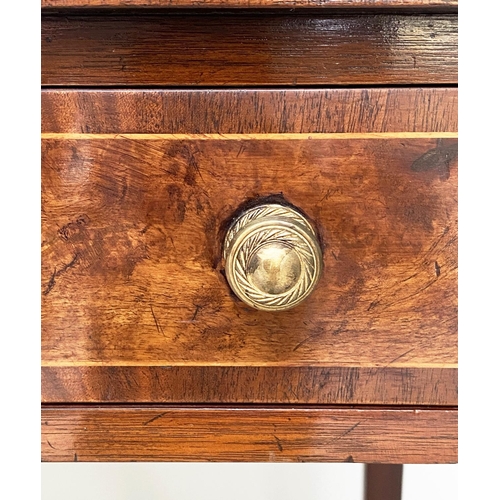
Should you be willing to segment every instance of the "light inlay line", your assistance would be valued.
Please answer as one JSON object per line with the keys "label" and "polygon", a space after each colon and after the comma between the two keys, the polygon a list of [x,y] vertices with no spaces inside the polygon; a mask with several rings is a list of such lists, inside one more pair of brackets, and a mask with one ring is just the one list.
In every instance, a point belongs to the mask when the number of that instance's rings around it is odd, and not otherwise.
{"label": "light inlay line", "polygon": [[[157,360],[152,362],[136,361],[122,361],[118,360],[104,361],[86,361],[78,360],[71,362],[67,360],[46,360],[41,363],[42,368],[48,368],[55,367],[59,368],[82,367],[159,367],[184,367],[189,366],[210,368],[211,367],[258,367],[263,368],[267,367],[298,368],[366,368],[383,369],[387,367],[387,363],[349,362],[319,362],[313,361],[301,363],[279,362],[275,362],[271,363],[246,361],[221,363],[220,362],[210,363],[195,361],[192,362],[188,361],[176,362],[169,360]],[[390,364],[390,368],[427,368],[454,369],[458,368],[458,363],[442,362],[437,363],[429,362],[396,362]]]}
{"label": "light inlay line", "polygon": [[458,132],[386,132],[382,133],[292,133],[240,134],[127,134],[97,134],[63,133],[41,133],[42,140],[122,140],[126,139],[131,140],[185,140],[183,141],[196,140],[206,141],[209,140],[231,141],[252,140],[279,140],[283,141],[290,140],[346,140],[369,139],[407,139],[458,138]]}

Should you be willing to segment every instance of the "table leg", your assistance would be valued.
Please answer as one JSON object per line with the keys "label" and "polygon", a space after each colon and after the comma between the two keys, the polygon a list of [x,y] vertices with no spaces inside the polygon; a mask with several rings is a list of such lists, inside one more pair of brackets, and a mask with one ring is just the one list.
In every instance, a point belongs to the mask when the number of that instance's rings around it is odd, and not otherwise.
{"label": "table leg", "polygon": [[402,486],[402,481],[403,465],[381,464],[365,464],[365,491],[364,496],[365,500],[401,500]]}

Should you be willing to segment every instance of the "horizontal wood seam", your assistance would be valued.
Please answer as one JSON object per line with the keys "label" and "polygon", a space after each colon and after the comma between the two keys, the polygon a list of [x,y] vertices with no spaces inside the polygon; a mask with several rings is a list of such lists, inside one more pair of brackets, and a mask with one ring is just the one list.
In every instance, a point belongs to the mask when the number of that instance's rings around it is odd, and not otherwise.
{"label": "horizontal wood seam", "polygon": [[156,410],[160,409],[185,411],[183,410],[204,411],[230,410],[239,411],[259,410],[288,411],[295,409],[311,411],[348,410],[411,412],[441,411],[454,412],[458,410],[458,405],[423,405],[359,404],[293,403],[169,403],[146,402],[142,403],[70,403],[42,403],[40,408],[44,409],[72,411],[85,410],[118,410],[122,411],[131,410],[151,409]]}

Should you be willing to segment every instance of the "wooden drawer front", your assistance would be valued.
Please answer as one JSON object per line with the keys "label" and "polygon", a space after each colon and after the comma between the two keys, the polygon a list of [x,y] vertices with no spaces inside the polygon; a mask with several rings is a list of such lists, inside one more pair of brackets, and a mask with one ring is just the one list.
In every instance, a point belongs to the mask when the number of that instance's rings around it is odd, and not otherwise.
{"label": "wooden drawer front", "polygon": [[[359,90],[183,92],[173,91],[45,91],[43,95],[43,206],[42,317],[43,397],[47,402],[81,401],[304,402],[456,405],[457,243],[456,93],[454,89]],[[324,271],[316,291],[303,303],[290,311],[271,313],[254,310],[234,298],[223,275],[221,244],[225,229],[236,209],[249,200],[269,196],[280,197],[301,208],[315,222],[323,247]],[[217,102],[217,109],[207,108],[193,124],[197,102]],[[232,99],[242,103],[235,114]]]}
{"label": "wooden drawer front", "polygon": [[56,86],[181,86],[186,87],[213,86],[348,85],[384,85],[457,84],[457,13],[433,14],[362,12],[339,13],[335,10],[288,12],[284,9],[277,11],[216,11],[211,12],[166,10],[157,12],[123,10],[119,12],[102,10],[98,12],[67,11],[59,15],[43,15],[41,39],[42,59],[42,84]]}
{"label": "wooden drawer front", "polygon": [[129,406],[107,405],[101,408],[90,405],[45,405],[42,411],[42,452],[45,461],[156,461],[316,462],[321,461],[371,463],[454,463],[457,456],[457,409],[413,409],[314,407],[268,407],[248,406],[243,407]]}

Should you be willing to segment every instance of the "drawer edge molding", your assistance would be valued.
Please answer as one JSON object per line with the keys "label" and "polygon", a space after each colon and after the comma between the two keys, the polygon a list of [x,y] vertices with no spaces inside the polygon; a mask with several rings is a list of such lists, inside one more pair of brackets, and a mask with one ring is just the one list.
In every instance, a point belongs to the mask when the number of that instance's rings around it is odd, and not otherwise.
{"label": "drawer edge molding", "polygon": [[458,88],[430,88],[334,89],[309,89],[253,90],[249,89],[205,90],[107,90],[43,89],[42,94],[42,132],[54,134],[182,134],[335,134],[416,133],[458,132]]}
{"label": "drawer edge molding", "polygon": [[128,461],[149,462],[171,461],[260,462],[346,462],[369,463],[455,463],[457,459],[457,409],[342,408],[336,407],[195,407],[147,406],[141,407],[43,406],[42,411],[42,462],[124,462]]}
{"label": "drawer edge molding", "polygon": [[453,368],[355,367],[313,367],[245,366],[101,366],[49,367],[42,367],[42,402],[48,403],[185,403],[236,404],[240,403],[269,404],[289,403],[294,404],[360,404],[454,406],[458,404],[458,370]]}

